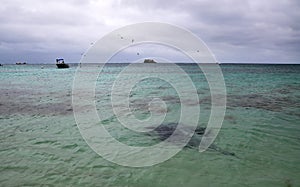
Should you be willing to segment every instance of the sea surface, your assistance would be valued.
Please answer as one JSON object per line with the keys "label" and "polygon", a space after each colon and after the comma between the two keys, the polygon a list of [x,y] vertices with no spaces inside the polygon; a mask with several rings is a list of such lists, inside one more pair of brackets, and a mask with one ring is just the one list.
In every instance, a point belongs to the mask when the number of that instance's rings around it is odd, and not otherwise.
{"label": "sea surface", "polygon": [[[199,131],[195,133],[193,141],[173,157],[162,163],[149,167],[135,168],[121,166],[103,159],[89,147],[81,135],[74,118],[72,104],[72,87],[77,65],[73,65],[68,69],[58,69],[53,65],[5,65],[0,67],[0,186],[135,186],[139,187],[168,186],[252,186],[271,187],[282,186],[300,186],[300,65],[221,65],[226,85],[227,97],[226,113],[221,130],[212,146],[204,152],[199,153],[197,140],[201,139],[201,129],[205,130],[210,113],[211,103],[209,88],[205,77],[196,64],[177,64],[189,75],[197,90],[199,102],[187,101],[181,101],[176,91],[168,82],[153,78],[143,80],[137,83],[130,92],[130,106],[133,116],[141,120],[149,118],[149,102],[154,98],[159,98],[166,103],[167,109],[160,112],[166,112],[166,119],[162,124],[163,128],[157,129],[151,133],[141,134],[120,128],[118,118],[114,113],[110,102],[112,85],[120,72],[125,68],[128,64],[107,64],[100,73],[96,83],[95,96],[95,101],[100,120],[96,125],[104,125],[114,137],[125,144],[136,146],[146,146],[164,140],[179,120],[181,104],[200,106]],[[133,67],[127,78],[131,79],[139,72],[153,68],[154,73],[166,73],[175,80],[178,75],[166,64],[139,64]],[[99,68],[94,65],[86,74],[99,74]],[[161,72],[155,72],[158,68]]]}

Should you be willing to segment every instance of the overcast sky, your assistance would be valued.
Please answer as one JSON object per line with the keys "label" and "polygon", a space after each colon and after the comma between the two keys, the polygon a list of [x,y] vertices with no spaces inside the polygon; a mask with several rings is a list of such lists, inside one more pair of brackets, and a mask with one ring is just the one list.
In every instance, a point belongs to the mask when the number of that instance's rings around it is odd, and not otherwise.
{"label": "overcast sky", "polygon": [[56,57],[63,57],[70,62],[79,62],[81,54],[87,50],[91,44],[109,32],[126,25],[146,21],[155,21],[168,23],[183,27],[193,32],[204,41],[215,55],[218,61],[223,62],[300,62],[300,0],[294,0],[123,0],[53,0],[49,1],[43,0],[1,0],[0,13],[0,63],[14,63],[18,61],[26,61],[30,63],[53,63]]}

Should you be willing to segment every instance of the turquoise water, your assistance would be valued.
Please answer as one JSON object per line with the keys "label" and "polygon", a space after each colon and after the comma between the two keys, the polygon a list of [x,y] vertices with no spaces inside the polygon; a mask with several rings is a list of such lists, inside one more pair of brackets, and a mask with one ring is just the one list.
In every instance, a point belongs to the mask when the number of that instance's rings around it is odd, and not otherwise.
{"label": "turquoise water", "polygon": [[[213,146],[204,153],[199,153],[196,145],[184,149],[175,156],[165,162],[151,167],[139,168],[124,167],[107,161],[95,153],[84,141],[77,127],[72,110],[72,85],[77,65],[67,69],[58,69],[53,65],[44,65],[43,70],[40,65],[5,65],[0,68],[1,87],[0,114],[0,155],[1,167],[0,186],[84,186],[300,186],[300,168],[300,65],[221,65],[227,87],[227,107],[225,119],[221,130]],[[113,113],[109,102],[111,86],[118,73],[127,65],[124,64],[112,64],[105,67],[96,84],[96,103],[98,113],[102,120],[98,123],[103,124],[115,138],[127,144],[139,146],[153,144],[161,138],[156,133],[144,135],[135,133],[119,128],[117,118]],[[154,97],[159,97],[166,101],[168,107],[165,125],[176,123],[180,112],[180,103],[175,90],[170,84],[158,79],[148,79],[140,82],[133,88],[129,103],[134,115],[140,119],[145,119],[150,116],[147,108],[149,100]],[[205,127],[210,113],[210,105],[209,88],[200,70],[193,63],[180,66],[189,74],[197,89],[201,108],[199,127]],[[145,67],[140,63],[128,76],[129,80],[134,75],[136,71],[141,72]],[[164,72],[169,69],[167,64],[152,64],[146,68],[157,66]],[[86,73],[98,73],[96,66],[92,71]],[[170,70],[169,75],[177,77]],[[199,103],[188,103],[194,105]]]}

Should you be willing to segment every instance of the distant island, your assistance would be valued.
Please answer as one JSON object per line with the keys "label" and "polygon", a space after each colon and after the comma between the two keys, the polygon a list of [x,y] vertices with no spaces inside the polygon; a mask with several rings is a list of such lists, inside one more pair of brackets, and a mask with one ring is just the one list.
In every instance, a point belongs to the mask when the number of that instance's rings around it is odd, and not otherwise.
{"label": "distant island", "polygon": [[26,65],[28,63],[24,62],[16,62],[16,65]]}
{"label": "distant island", "polygon": [[145,58],[144,63],[158,63],[152,59],[146,59]]}

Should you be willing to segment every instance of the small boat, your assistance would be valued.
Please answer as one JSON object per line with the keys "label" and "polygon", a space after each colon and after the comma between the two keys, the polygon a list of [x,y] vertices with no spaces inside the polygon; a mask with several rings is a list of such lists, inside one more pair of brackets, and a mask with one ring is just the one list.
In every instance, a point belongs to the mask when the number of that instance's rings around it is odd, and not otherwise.
{"label": "small boat", "polygon": [[69,68],[69,65],[65,63],[64,64],[64,59],[56,59],[56,62],[57,68]]}

